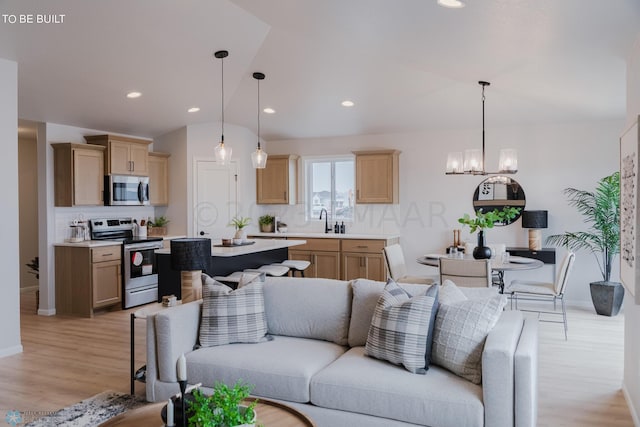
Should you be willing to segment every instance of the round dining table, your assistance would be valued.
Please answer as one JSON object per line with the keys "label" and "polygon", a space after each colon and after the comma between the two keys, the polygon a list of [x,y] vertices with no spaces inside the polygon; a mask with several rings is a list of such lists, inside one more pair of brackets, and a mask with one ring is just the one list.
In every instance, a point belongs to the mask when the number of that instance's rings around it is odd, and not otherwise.
{"label": "round dining table", "polygon": [[[491,270],[496,273],[497,279],[494,284],[500,287],[500,293],[504,293],[504,273],[507,271],[515,271],[530,270],[540,268],[545,264],[541,261],[536,259],[523,257],[510,256],[508,262],[503,262],[498,259],[491,259]],[[417,258],[417,262],[424,265],[436,267],[439,267],[439,258],[443,257],[447,257],[447,255],[426,255]],[[475,259],[470,255],[464,255],[463,259],[471,261]]]}

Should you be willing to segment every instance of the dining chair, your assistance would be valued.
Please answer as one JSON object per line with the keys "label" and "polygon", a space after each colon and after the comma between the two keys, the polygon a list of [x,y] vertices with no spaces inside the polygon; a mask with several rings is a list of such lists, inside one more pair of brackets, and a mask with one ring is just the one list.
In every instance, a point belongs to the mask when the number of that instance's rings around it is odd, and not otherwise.
{"label": "dining chair", "polygon": [[468,259],[448,258],[444,257],[439,259],[440,279],[440,283],[444,283],[445,280],[450,280],[458,286],[465,287],[492,287],[492,275],[491,264],[489,259],[472,260]]}
{"label": "dining chair", "polygon": [[[513,308],[515,300],[515,309],[518,309],[518,300],[540,301],[553,302],[553,311],[549,311],[528,309],[520,311],[538,312],[539,314],[562,315],[562,321],[553,320],[539,319],[541,321],[555,323],[563,323],[564,327],[565,340],[567,340],[567,331],[568,329],[566,311],[564,298],[564,294],[575,259],[575,254],[569,251],[564,258],[560,269],[554,283],[516,280],[511,281],[510,285],[506,289],[504,294],[511,293],[511,308]],[[559,299],[561,303],[561,312],[557,311],[556,303]]]}
{"label": "dining chair", "polygon": [[399,244],[393,244],[383,248],[383,254],[387,268],[388,274],[390,278],[399,283],[427,284],[431,284],[435,282],[435,278],[427,276],[412,276],[407,274],[405,260],[402,248]]}

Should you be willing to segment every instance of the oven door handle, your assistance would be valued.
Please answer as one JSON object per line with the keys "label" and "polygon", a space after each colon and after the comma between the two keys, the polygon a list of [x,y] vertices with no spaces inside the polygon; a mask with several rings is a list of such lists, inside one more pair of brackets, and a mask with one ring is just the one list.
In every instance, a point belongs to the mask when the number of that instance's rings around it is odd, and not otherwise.
{"label": "oven door handle", "polygon": [[128,252],[132,252],[151,249],[162,249],[162,245],[159,246],[157,243],[153,244],[145,244],[135,243],[137,244],[129,245],[125,245],[125,251]]}

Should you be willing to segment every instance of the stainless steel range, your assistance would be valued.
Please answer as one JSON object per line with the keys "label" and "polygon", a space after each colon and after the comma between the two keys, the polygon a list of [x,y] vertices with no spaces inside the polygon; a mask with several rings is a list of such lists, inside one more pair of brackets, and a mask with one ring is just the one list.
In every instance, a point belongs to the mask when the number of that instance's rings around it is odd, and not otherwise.
{"label": "stainless steel range", "polygon": [[163,247],[162,237],[139,238],[133,235],[134,224],[132,218],[121,218],[107,219],[102,218],[90,220],[91,236],[92,240],[109,240],[122,242],[122,257],[123,309],[158,301],[158,282],[157,265],[155,250]]}

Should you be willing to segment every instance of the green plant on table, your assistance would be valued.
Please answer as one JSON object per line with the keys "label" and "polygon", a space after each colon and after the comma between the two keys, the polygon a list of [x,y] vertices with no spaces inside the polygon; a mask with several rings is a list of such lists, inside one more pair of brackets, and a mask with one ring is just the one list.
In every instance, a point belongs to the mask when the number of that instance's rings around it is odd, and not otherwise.
{"label": "green plant on table", "polygon": [[238,229],[242,229],[251,223],[251,219],[252,218],[239,216],[240,217],[234,217],[229,224],[234,226]]}
{"label": "green plant on table", "polygon": [[465,214],[457,221],[462,224],[469,226],[471,234],[475,232],[479,229],[483,230],[487,228],[493,228],[496,223],[507,223],[517,217],[521,210],[520,208],[506,206],[501,210],[495,209],[486,213],[485,214],[481,208],[477,211],[474,219],[469,214]]}
{"label": "green plant on table", "polygon": [[600,179],[594,192],[570,188],[566,188],[563,192],[568,198],[569,205],[574,206],[583,217],[584,222],[589,225],[589,231],[566,232],[559,234],[548,236],[545,242],[559,246],[564,246],[571,250],[585,249],[594,254],[600,268],[604,281],[610,282],[611,270],[614,256],[620,253],[620,175],[618,171],[611,175]]}
{"label": "green plant on table", "polygon": [[196,389],[193,393],[194,399],[189,405],[189,410],[193,414],[189,419],[189,425],[204,427],[238,426],[244,424],[249,424],[255,422],[255,408],[257,399],[248,404],[245,410],[239,406],[250,394],[252,386],[238,380],[232,387],[218,381],[214,387],[212,395],[208,396],[203,394],[200,390]]}
{"label": "green plant on table", "polygon": [[275,219],[275,217],[267,214],[268,215],[263,215],[259,217],[259,224],[262,225],[269,225],[274,223]]}

